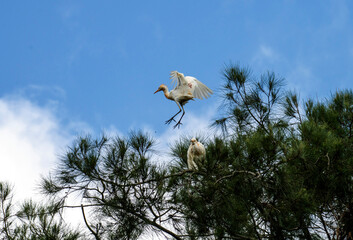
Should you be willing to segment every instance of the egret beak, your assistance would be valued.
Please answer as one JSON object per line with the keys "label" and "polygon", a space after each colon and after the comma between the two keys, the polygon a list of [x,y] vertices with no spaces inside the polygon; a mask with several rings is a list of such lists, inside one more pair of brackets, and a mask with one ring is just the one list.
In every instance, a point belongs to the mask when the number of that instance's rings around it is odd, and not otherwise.
{"label": "egret beak", "polygon": [[158,90],[154,92],[154,94],[162,90],[163,89],[156,89]]}

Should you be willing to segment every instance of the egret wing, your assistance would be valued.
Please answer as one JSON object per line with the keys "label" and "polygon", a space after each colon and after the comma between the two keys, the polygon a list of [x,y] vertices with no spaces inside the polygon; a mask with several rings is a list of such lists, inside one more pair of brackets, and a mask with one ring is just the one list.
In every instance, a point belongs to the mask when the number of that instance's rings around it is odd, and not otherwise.
{"label": "egret wing", "polygon": [[172,79],[173,88],[174,87],[176,82],[176,87],[181,87],[179,86],[186,85],[187,83],[187,82],[183,76],[178,73],[180,72],[176,71],[172,71],[170,74],[170,79]]}
{"label": "egret wing", "polygon": [[194,89],[193,96],[196,98],[202,99],[210,97],[211,94],[213,94],[213,91],[210,89],[204,84],[195,78],[194,79],[195,87]]}

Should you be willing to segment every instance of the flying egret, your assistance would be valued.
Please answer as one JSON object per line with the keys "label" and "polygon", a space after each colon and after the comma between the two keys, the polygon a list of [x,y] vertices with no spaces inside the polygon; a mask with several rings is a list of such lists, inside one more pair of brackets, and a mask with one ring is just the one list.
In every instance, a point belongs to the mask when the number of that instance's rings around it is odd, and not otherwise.
{"label": "flying egret", "polygon": [[163,91],[165,96],[167,99],[175,101],[179,108],[179,112],[178,112],[171,118],[164,123],[169,124],[171,121],[175,121],[174,118],[183,110],[182,116],[174,127],[175,128],[181,125],[181,120],[185,113],[183,106],[190,100],[194,98],[202,99],[207,98],[213,93],[211,89],[195,78],[190,76],[184,76],[184,74],[176,71],[172,71],[170,75],[172,80],[172,83],[176,82],[177,83],[175,88],[169,92],[167,86],[163,84],[159,86],[159,87],[155,93],[160,92],[158,91]]}
{"label": "flying egret", "polygon": [[190,141],[191,143],[188,149],[187,154],[187,160],[188,168],[191,170],[198,170],[198,166],[197,165],[205,158],[206,154],[205,148],[203,144],[199,142],[194,138],[193,137]]}

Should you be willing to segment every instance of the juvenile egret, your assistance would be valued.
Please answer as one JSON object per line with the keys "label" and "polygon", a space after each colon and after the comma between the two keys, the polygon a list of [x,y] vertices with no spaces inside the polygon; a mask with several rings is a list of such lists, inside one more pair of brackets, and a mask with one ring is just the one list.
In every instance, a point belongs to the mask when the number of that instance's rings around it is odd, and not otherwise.
{"label": "juvenile egret", "polygon": [[169,124],[171,121],[175,121],[174,118],[183,110],[182,116],[174,127],[174,128],[181,125],[181,120],[185,113],[183,106],[190,100],[194,98],[202,99],[207,98],[213,93],[211,89],[195,78],[190,76],[184,76],[183,74],[176,71],[172,71],[170,75],[171,75],[172,83],[176,82],[177,83],[175,88],[169,92],[167,86],[163,84],[159,86],[159,87],[155,93],[160,92],[158,91],[163,91],[165,96],[167,99],[175,101],[179,108],[179,112],[178,112],[171,118],[164,123]]}
{"label": "juvenile egret", "polygon": [[187,160],[188,168],[191,170],[198,170],[198,166],[197,165],[205,158],[206,154],[205,148],[203,144],[199,142],[194,138],[193,137],[190,141],[191,143],[188,149],[187,154]]}

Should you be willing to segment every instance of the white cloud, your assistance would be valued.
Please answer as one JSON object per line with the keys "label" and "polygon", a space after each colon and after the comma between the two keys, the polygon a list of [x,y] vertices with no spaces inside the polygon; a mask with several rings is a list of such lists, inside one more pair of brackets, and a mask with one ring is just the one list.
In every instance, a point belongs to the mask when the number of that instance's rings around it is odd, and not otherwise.
{"label": "white cloud", "polygon": [[[15,202],[20,204],[23,200],[31,198],[37,201],[41,201],[43,197],[39,192],[39,184],[41,176],[48,176],[50,170],[54,169],[58,161],[58,158],[71,143],[75,137],[71,133],[71,129],[76,129],[76,131],[82,131],[75,134],[92,133],[92,129],[85,123],[81,122],[72,122],[65,126],[61,124],[53,106],[43,107],[37,105],[27,99],[18,96],[7,98],[0,98],[0,154],[1,158],[0,177],[0,181],[7,182],[14,186]],[[71,209],[64,212],[64,219],[75,225],[82,224],[82,218],[80,209]],[[79,201],[72,197],[68,199],[70,204]]]}
{"label": "white cloud", "polygon": [[1,158],[0,181],[7,181],[14,185],[16,198],[23,199],[38,196],[36,187],[39,182],[41,174],[46,175],[57,159],[58,155],[72,139],[66,130],[62,128],[51,109],[36,105],[26,99],[20,98],[0,98],[0,154]]}

